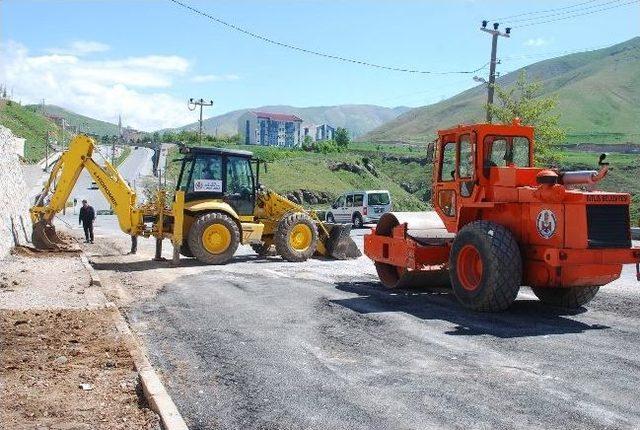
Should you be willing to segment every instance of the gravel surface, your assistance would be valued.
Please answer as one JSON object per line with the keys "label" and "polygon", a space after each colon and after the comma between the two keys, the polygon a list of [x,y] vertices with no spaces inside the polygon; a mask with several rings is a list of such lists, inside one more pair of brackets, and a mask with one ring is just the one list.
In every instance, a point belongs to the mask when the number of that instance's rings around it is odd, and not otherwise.
{"label": "gravel surface", "polygon": [[69,308],[85,308],[89,306],[89,296],[93,297],[93,290],[87,288],[90,281],[88,273],[83,266],[77,253],[59,253],[19,251],[23,254],[12,255],[1,261],[0,272],[0,309],[46,309]]}

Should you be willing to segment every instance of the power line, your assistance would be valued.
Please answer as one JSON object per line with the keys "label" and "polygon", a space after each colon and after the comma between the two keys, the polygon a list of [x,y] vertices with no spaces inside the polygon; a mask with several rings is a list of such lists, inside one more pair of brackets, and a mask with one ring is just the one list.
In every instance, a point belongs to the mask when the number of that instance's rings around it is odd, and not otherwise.
{"label": "power line", "polygon": [[560,21],[588,15],[609,10],[612,9],[622,7],[627,5],[640,3],[640,0],[634,0],[624,3],[615,5],[604,8],[582,13],[554,19],[539,22],[535,22],[517,26],[512,27],[514,28],[521,28],[549,23]]}
{"label": "power line", "polygon": [[579,3],[567,6],[560,8],[554,8],[545,10],[535,11],[526,12],[514,15],[498,18],[492,19],[489,21],[503,21],[509,19],[523,16],[536,14],[540,14],[568,9],[587,4],[594,2],[598,0],[590,0],[588,1]]}
{"label": "power line", "polygon": [[624,1],[625,0],[610,0],[605,2],[592,5],[580,8],[568,10],[563,12],[556,12],[548,14],[526,18],[527,17],[513,20],[509,20],[509,23],[519,23],[531,21],[543,20],[556,17],[565,15],[576,14],[580,12],[591,10],[599,8]]}
{"label": "power line", "polygon": [[195,8],[178,0],[168,0],[171,2],[194,13],[207,18],[231,29],[267,43],[304,53],[335,60],[380,69],[399,72],[419,74],[447,75],[452,74],[473,74],[485,68],[490,63],[487,63],[473,70],[465,71],[429,71],[399,67],[382,65],[365,61],[322,52],[296,46],[289,43],[281,42],[251,31],[228,22]]}

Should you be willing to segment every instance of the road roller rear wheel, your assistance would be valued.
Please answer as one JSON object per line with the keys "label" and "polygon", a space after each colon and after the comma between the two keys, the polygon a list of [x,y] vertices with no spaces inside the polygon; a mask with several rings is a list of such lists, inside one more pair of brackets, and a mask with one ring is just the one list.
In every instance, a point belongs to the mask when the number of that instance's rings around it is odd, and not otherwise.
{"label": "road roller rear wheel", "polygon": [[522,261],[518,244],[510,231],[501,225],[486,221],[476,221],[465,226],[455,238],[450,255],[450,275],[454,293],[462,305],[473,310],[494,312],[506,310],[516,298],[522,279]]}
{"label": "road roller rear wheel", "polygon": [[589,302],[594,298],[600,287],[583,287],[561,288],[535,288],[531,288],[540,301],[548,305],[571,309],[576,309],[581,307]]}

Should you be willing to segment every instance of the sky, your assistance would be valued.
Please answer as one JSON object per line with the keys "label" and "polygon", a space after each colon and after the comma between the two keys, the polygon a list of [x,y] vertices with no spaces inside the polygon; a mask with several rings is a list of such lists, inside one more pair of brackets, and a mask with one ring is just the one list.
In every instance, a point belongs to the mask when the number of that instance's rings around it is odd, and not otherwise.
{"label": "sky", "polygon": [[[147,131],[178,126],[197,121],[198,114],[187,109],[188,98],[213,99],[214,106],[205,110],[205,118],[238,109],[268,105],[319,106],[345,104],[373,104],[385,106],[422,106],[437,102],[477,84],[471,74],[431,74],[390,71],[320,57],[269,44],[197,15],[167,0],[0,0],[0,79],[23,104],[45,101],[94,118],[115,122],[120,113],[125,124]],[[501,29],[512,25],[511,37],[498,41],[499,72],[506,73],[531,63],[572,51],[594,49],[622,42],[640,34],[640,0],[517,1],[513,0],[261,0],[179,0],[194,8],[268,38],[307,49],[388,66],[438,72],[473,71],[489,62],[491,36],[479,30],[481,21],[499,19]],[[545,22],[585,13],[590,14],[552,22]],[[487,67],[474,74],[486,78]]]}

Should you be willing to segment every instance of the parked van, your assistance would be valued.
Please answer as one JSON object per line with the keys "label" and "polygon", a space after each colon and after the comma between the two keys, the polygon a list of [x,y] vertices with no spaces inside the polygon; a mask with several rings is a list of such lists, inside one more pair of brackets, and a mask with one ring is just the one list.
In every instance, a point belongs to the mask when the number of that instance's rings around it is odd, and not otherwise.
{"label": "parked van", "polygon": [[368,190],[366,191],[354,191],[346,192],[336,200],[326,215],[326,222],[345,223],[352,223],[356,228],[360,228],[366,223],[377,222],[383,214],[392,210],[392,204],[389,191],[385,190]]}

